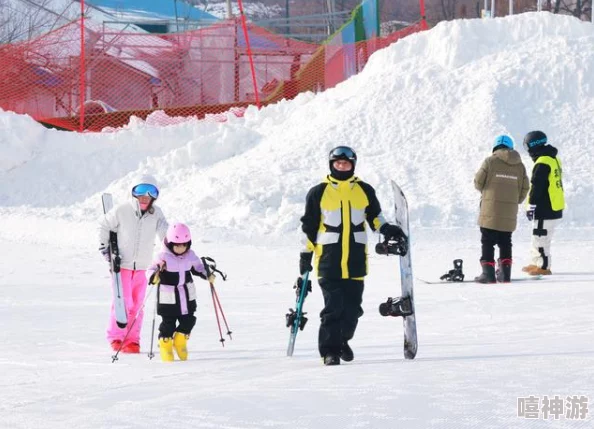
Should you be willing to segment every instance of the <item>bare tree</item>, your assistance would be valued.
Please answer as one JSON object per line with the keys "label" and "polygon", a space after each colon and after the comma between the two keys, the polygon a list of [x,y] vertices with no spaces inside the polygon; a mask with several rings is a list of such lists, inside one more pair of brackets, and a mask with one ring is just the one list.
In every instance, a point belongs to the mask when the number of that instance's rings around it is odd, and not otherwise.
{"label": "bare tree", "polygon": [[77,11],[77,6],[79,9],[79,4],[76,0],[71,0],[60,10],[56,10],[52,7],[55,3],[50,0],[0,0],[0,44],[8,43],[30,39],[38,35],[51,30],[57,26],[63,25],[80,15]]}
{"label": "bare tree", "polygon": [[457,0],[440,0],[443,17],[446,20],[450,20],[455,18],[456,16],[456,6]]}
{"label": "bare tree", "polygon": [[[549,11],[555,14],[569,14],[583,20],[590,20],[592,11],[592,0],[544,0],[542,6],[544,11]],[[533,0],[519,0],[515,7],[516,13],[519,13],[536,10],[536,2]]]}
{"label": "bare tree", "polygon": [[582,19],[591,17],[592,7],[592,0],[554,0],[554,4],[553,13],[565,13],[570,14],[578,18]]}

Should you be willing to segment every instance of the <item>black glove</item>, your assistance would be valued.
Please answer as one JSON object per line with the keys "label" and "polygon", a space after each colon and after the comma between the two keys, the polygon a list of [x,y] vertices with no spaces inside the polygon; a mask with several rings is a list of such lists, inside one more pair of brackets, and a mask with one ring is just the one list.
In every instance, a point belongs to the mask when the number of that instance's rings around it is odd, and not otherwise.
{"label": "black glove", "polygon": [[193,267],[191,269],[191,273],[194,275],[199,277],[205,280],[208,278],[206,274],[202,272],[198,271]]}
{"label": "black glove", "polygon": [[380,228],[380,232],[387,240],[400,241],[407,238],[403,231],[399,226],[387,223],[384,223]]}
{"label": "black glove", "polygon": [[110,247],[108,246],[106,247],[101,247],[99,250],[104,260],[106,260],[108,263],[111,262],[110,255]]}
{"label": "black glove", "polygon": [[536,208],[536,205],[534,205],[530,204],[526,212],[526,216],[529,221],[533,221]]}
{"label": "black glove", "polygon": [[[296,289],[296,294],[299,298],[301,291],[301,289],[303,285],[303,279],[302,277],[298,277],[293,288]],[[311,280],[308,279],[307,284],[307,286],[304,297],[307,296],[308,292],[311,292],[312,290]]]}
{"label": "black glove", "polygon": [[[380,227],[380,233],[386,238],[384,239],[393,243],[386,245],[388,243],[382,243],[388,249],[385,253],[391,253],[396,254],[401,256],[405,256],[408,252],[409,245],[408,244],[408,239],[401,228],[399,226],[386,223]],[[381,243],[377,245],[381,245]],[[377,247],[376,250],[377,253]]]}
{"label": "black glove", "polygon": [[311,264],[313,256],[313,252],[302,252],[301,254],[300,252],[299,271],[301,275],[302,275],[313,270],[313,268]]}

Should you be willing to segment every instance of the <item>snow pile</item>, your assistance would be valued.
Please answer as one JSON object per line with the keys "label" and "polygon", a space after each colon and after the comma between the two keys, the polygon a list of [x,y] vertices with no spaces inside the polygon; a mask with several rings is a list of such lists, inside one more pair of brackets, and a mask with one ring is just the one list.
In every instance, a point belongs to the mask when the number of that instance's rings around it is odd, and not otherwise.
{"label": "snow pile", "polygon": [[443,22],[430,31],[410,36],[373,55],[365,71],[335,88],[318,95],[308,94],[260,110],[249,108],[242,119],[229,114],[225,123],[189,120],[165,128],[138,121],[117,132],[84,135],[47,130],[24,117],[1,112],[0,153],[0,212],[4,217],[59,218],[93,223],[98,213],[100,192],[110,191],[118,201],[128,196],[132,177],[141,172],[152,172],[161,182],[161,206],[170,218],[186,221],[203,234],[208,230],[213,238],[292,240],[299,224],[305,193],[327,173],[327,150],[339,144],[353,145],[359,156],[357,174],[376,187],[387,214],[391,216],[389,179],[397,180],[410,199],[412,223],[417,227],[474,227],[479,199],[471,181],[482,159],[489,154],[494,136],[503,132],[513,135],[529,169],[532,164],[521,146],[522,137],[531,130],[542,129],[561,153],[568,210],[564,226],[592,226],[588,202],[593,191],[590,135],[594,135],[594,88],[590,77],[594,69],[594,27],[571,17],[532,13],[498,19]]}

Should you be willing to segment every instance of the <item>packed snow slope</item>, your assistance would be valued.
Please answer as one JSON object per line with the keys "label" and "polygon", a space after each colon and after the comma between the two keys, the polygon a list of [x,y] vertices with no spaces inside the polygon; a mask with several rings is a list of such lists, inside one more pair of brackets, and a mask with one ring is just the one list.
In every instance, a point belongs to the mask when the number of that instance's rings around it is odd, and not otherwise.
{"label": "packed snow slope", "polygon": [[594,114],[594,26],[570,17],[538,12],[503,18],[444,22],[427,32],[412,35],[373,55],[362,73],[321,94],[304,94],[289,102],[282,102],[261,110],[250,108],[243,119],[230,116],[226,123],[190,120],[170,127],[156,127],[135,119],[125,129],[95,134],[77,134],[45,129],[28,118],[4,112],[0,117],[0,213],[6,221],[0,233],[7,236],[10,223],[31,216],[31,229],[20,233],[53,240],[51,222],[79,222],[81,234],[87,231],[86,223],[96,221],[100,193],[110,191],[118,202],[128,197],[134,175],[145,172],[153,173],[161,183],[160,204],[169,218],[186,221],[202,236],[229,237],[238,241],[254,239],[294,240],[306,191],[327,173],[327,150],[337,145],[351,145],[359,154],[357,174],[376,187],[389,217],[389,180],[394,178],[408,195],[414,227],[472,227],[475,223],[479,197],[473,187],[473,176],[481,161],[490,153],[493,138],[500,133],[511,133],[529,169],[533,165],[521,145],[524,134],[538,128],[548,133],[550,143],[559,148],[563,164],[567,206],[565,226],[591,226],[590,202],[592,193]]}

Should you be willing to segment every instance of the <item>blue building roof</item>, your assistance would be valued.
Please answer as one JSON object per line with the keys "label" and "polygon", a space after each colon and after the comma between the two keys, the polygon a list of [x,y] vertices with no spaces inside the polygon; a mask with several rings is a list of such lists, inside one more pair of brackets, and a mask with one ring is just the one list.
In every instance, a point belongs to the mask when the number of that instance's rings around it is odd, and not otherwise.
{"label": "blue building roof", "polygon": [[137,16],[138,18],[175,20],[177,16],[179,19],[199,21],[218,20],[217,17],[201,10],[187,3],[183,0],[87,0],[86,2],[94,6],[105,9],[107,11],[115,11]]}

